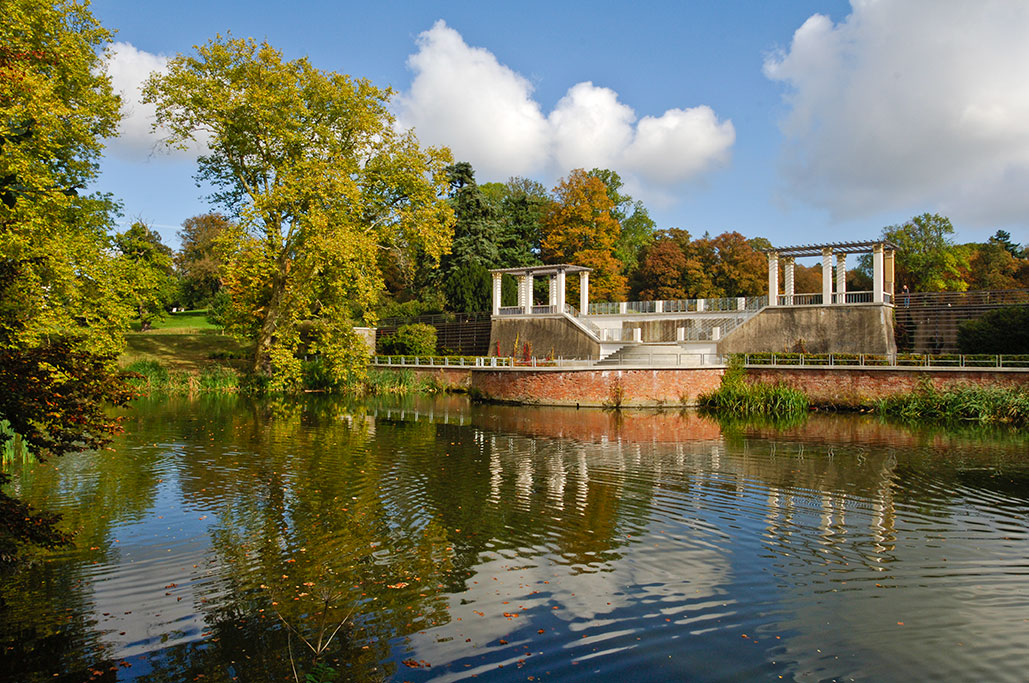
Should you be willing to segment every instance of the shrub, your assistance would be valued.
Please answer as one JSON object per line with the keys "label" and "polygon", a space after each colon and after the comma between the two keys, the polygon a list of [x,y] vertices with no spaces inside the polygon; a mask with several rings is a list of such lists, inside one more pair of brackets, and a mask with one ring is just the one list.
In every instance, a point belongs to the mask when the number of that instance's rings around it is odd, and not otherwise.
{"label": "shrub", "polygon": [[745,378],[746,372],[740,363],[741,359],[736,358],[731,360],[729,368],[723,376],[721,385],[717,390],[699,397],[699,402],[702,407],[715,413],[740,417],[760,416],[781,418],[804,415],[809,407],[809,401],[805,393],[782,384],[771,385],[760,383],[748,383]]}
{"label": "shrub", "polygon": [[1020,354],[1029,353],[1029,306],[1011,306],[989,312],[977,319],[961,322],[958,331],[958,343],[962,353],[993,354]]}
{"label": "shrub", "polygon": [[400,326],[394,334],[384,336],[380,341],[381,349],[388,354],[411,355],[431,355],[435,353],[437,340],[436,330],[433,326],[421,323]]}

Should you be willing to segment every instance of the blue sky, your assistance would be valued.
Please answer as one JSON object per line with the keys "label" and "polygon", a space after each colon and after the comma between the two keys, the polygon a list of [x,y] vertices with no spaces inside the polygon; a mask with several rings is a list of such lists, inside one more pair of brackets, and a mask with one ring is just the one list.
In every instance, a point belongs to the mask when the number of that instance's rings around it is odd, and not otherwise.
{"label": "blue sky", "polygon": [[450,145],[457,158],[473,162],[480,183],[524,174],[551,186],[574,167],[606,166],[621,173],[632,195],[644,201],[661,228],[682,227],[696,234],[733,230],[785,244],[872,238],[887,226],[927,211],[951,216],[961,241],[983,240],[999,228],[1008,229],[1019,243],[1029,241],[1029,85],[1024,72],[1029,60],[1029,2],[931,0],[828,2],[498,2],[200,2],[156,3],[133,0],[95,0],[92,11],[116,33],[111,65],[116,87],[125,94],[127,118],[120,139],[110,141],[98,187],[123,201],[124,223],[139,218],[157,227],[170,245],[182,220],[211,208],[193,182],[194,158],[159,151],[148,133],[146,107],[135,102],[134,89],[150,70],[220,32],[266,40],[290,57],[308,56],[316,67],[366,78],[396,89],[395,114],[426,143]]}

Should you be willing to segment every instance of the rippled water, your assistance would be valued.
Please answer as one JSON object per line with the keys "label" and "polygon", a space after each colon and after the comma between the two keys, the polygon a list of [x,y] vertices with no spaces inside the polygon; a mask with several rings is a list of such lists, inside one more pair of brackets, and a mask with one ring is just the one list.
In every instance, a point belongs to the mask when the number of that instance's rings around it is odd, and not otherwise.
{"label": "rippled water", "polygon": [[791,429],[722,426],[693,414],[474,406],[459,398],[358,405],[323,399],[281,404],[226,399],[141,401],[126,417],[126,434],[103,452],[63,458],[43,466],[13,465],[17,495],[61,513],[78,533],[76,547],[49,556],[0,583],[0,680],[295,680],[313,669],[311,644],[344,680],[451,680],[477,676],[494,680],[594,680],[913,679],[1024,680],[1029,662],[1029,442],[1025,435],[912,431],[863,418],[816,418]]}

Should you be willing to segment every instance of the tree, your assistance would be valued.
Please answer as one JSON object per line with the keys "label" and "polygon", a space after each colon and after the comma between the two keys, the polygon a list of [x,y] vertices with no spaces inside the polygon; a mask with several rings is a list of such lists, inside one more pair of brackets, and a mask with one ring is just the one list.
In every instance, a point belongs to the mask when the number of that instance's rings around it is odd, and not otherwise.
{"label": "tree", "polygon": [[989,239],[988,243],[998,244],[1011,254],[1014,259],[1024,259],[1029,256],[1024,248],[1017,244],[1012,242],[1010,233],[1003,230],[997,230],[995,234]]}
{"label": "tree", "polygon": [[124,297],[136,311],[143,331],[150,329],[154,321],[164,317],[166,310],[177,294],[177,282],[173,267],[172,250],[161,242],[159,234],[140,221],[136,221],[125,231],[115,236],[114,243],[119,253],[118,261],[119,271],[123,279]]}
{"label": "tree", "polygon": [[1017,278],[1019,262],[1005,246],[1003,242],[992,239],[983,245],[977,245],[970,260],[968,280],[970,288],[981,290],[991,290],[1012,289],[1020,287]]}
{"label": "tree", "polygon": [[598,178],[605,184],[609,197],[614,205],[611,212],[613,217],[620,223],[621,231],[614,255],[623,265],[623,273],[633,273],[638,265],[641,250],[654,240],[656,224],[641,201],[634,200],[630,195],[621,193],[623,182],[618,174],[613,170],[593,168],[588,175]]}
{"label": "tree", "polygon": [[[881,237],[894,243],[898,249],[896,255],[896,282],[898,286],[908,285],[911,291],[920,292],[951,291],[965,291],[969,286],[962,276],[962,268],[967,269],[968,264],[956,249],[950,237],[955,231],[949,219],[940,215],[927,213],[915,217],[902,225],[885,227]],[[861,259],[861,268],[867,272],[871,270],[871,258],[867,256]]]}
{"label": "tree", "polygon": [[489,310],[491,305],[491,278],[489,270],[497,266],[499,256],[497,246],[499,227],[496,207],[476,184],[472,167],[468,162],[460,162],[451,166],[448,170],[452,193],[451,201],[456,219],[454,239],[451,253],[443,257],[441,264],[442,284],[449,310],[471,312]]}
{"label": "tree", "polygon": [[[110,37],[82,4],[68,1],[2,0],[0,28],[0,425],[0,450],[17,437],[37,459],[105,444],[118,425],[103,409],[107,403],[122,403],[130,394],[115,369],[114,354],[120,349],[126,313],[118,293],[107,233],[115,206],[109,197],[82,192],[95,177],[104,138],[115,134],[120,105],[104,72],[101,54]],[[48,547],[68,539],[57,527],[55,514],[38,513],[0,490],[0,558],[9,559],[24,542]]]}
{"label": "tree", "polygon": [[300,383],[301,362],[298,356],[301,323],[317,322],[320,337],[307,351],[319,354],[334,381],[344,383],[364,371],[362,344],[351,329],[355,320],[370,322],[384,285],[378,257],[381,251],[419,252],[434,263],[450,248],[454,212],[444,198],[448,185],[445,170],[451,158],[447,149],[421,149],[412,132],[400,132],[387,108],[392,93],[365,80],[315,69],[306,58],[285,62],[280,52],[264,42],[218,37],[197,49],[195,56],[178,55],[169,62],[167,74],[153,75],[146,85],[144,99],[156,105],[157,122],[170,130],[168,144],[182,146],[205,133],[209,151],[199,158],[198,179],[214,186],[213,198],[241,222],[223,232],[226,260],[223,284],[232,298],[228,329],[255,342],[254,369],[277,389],[296,387]]}
{"label": "tree", "polygon": [[[626,289],[626,279],[622,273],[622,264],[614,255],[620,235],[620,224],[611,214],[614,205],[607,193],[607,188],[600,179],[588,175],[581,169],[574,170],[554,188],[555,199],[548,207],[542,222],[542,256],[545,263],[570,263],[589,267],[593,269],[590,279],[591,298],[598,300],[616,300],[624,296]],[[570,295],[575,296],[577,286],[573,280]]]}
{"label": "tree", "polygon": [[3,0],[0,25],[0,257],[15,262],[18,281],[11,283],[21,335],[11,343],[37,344],[59,331],[89,332],[76,337],[90,349],[107,352],[119,349],[126,311],[121,306],[108,254],[108,230],[115,207],[110,197],[82,192],[95,177],[104,137],[115,136],[120,106],[103,68],[101,52],[111,34],[101,27],[85,6],[71,1]]}
{"label": "tree", "polygon": [[214,212],[189,218],[184,221],[178,235],[181,242],[180,250],[175,256],[175,264],[179,274],[183,303],[188,308],[208,308],[221,287],[220,273],[222,264],[220,255],[216,247],[218,239],[231,225],[231,221],[222,214]]}

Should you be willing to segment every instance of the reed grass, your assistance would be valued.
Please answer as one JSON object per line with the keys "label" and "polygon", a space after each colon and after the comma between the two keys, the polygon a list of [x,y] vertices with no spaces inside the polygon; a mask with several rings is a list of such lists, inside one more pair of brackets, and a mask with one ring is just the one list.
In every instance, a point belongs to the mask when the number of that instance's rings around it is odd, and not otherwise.
{"label": "reed grass", "polygon": [[178,370],[170,370],[160,362],[153,360],[141,360],[130,364],[125,370],[132,374],[127,381],[142,394],[147,395],[159,393],[182,394],[215,393],[231,393],[239,390],[241,383],[239,373],[231,368],[216,365],[204,368],[198,371]]}
{"label": "reed grass", "polygon": [[996,424],[1023,428],[1029,426],[1029,388],[984,387],[972,385],[938,391],[928,382],[924,382],[913,392],[880,399],[875,404],[875,409],[881,415],[899,418],[908,421],[957,422],[972,423],[985,425]]}
{"label": "reed grass", "polygon": [[809,408],[809,399],[805,393],[782,384],[749,383],[746,379],[746,372],[737,359],[723,375],[721,386],[714,391],[700,396],[698,402],[702,408],[715,414],[739,417],[752,417],[756,416],[781,419],[806,414]]}

